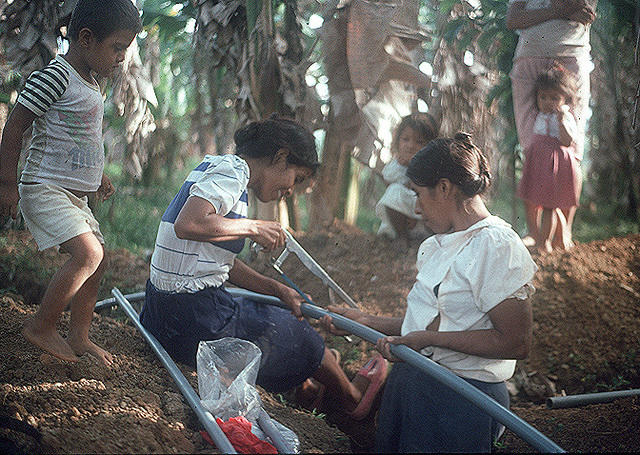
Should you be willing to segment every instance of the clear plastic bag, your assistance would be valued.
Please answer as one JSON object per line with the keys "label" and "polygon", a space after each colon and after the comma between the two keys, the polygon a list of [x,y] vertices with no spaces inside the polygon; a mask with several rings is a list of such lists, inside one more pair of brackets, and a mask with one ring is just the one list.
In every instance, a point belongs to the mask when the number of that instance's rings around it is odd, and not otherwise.
{"label": "clear plastic bag", "polygon": [[[262,403],[255,385],[260,365],[261,351],[256,345],[248,341],[235,338],[226,337],[218,340],[200,342],[197,354],[197,366],[198,386],[201,402],[205,409],[225,421],[232,417],[243,416],[252,423],[252,432],[261,439],[274,443],[260,428],[259,417],[264,421],[266,413],[262,409]],[[275,420],[271,420],[292,453],[299,453],[299,441],[295,433]]]}

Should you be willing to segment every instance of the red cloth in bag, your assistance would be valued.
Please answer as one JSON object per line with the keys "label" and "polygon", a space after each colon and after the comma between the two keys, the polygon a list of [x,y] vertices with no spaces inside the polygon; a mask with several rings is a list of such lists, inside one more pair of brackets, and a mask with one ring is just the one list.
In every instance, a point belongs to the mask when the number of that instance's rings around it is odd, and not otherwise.
{"label": "red cloth in bag", "polygon": [[[216,421],[231,443],[239,453],[260,454],[278,454],[277,449],[269,443],[260,439],[251,432],[252,423],[248,421],[244,416],[230,418],[226,423],[219,418],[216,418]],[[206,431],[202,430],[200,433],[206,441],[215,446],[215,444]]]}

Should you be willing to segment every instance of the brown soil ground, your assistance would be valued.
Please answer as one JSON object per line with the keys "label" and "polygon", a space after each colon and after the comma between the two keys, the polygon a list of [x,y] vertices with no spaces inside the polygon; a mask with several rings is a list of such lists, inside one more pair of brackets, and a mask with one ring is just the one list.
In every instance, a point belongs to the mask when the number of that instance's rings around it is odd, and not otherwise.
{"label": "brown soil ground", "polygon": [[[0,417],[12,417],[35,427],[43,437],[40,442],[15,430],[0,429],[0,453],[12,443],[26,453],[216,453],[216,449],[203,441],[199,422],[150,348],[118,310],[105,311],[95,316],[90,337],[115,355],[115,365],[107,370],[86,356],[74,365],[57,361],[25,341],[19,333],[24,320],[33,313],[51,275],[65,258],[52,250],[38,253],[27,232],[2,232],[0,242]],[[537,291],[533,298],[535,326],[533,349],[528,360],[520,363],[510,386],[513,393],[512,411],[570,452],[640,452],[640,397],[570,409],[548,410],[544,404],[547,396],[640,388],[640,235],[576,245],[570,252],[559,252],[544,256],[533,256],[540,268],[535,280]],[[395,245],[353,228],[341,227],[320,234],[297,235],[299,242],[364,309],[377,314],[402,315],[403,303],[415,277],[415,245],[409,253],[401,253]],[[374,429],[374,418],[356,424],[330,406],[318,412],[308,412],[282,398],[260,390],[265,409],[271,416],[298,434],[303,452],[354,452],[370,450]],[[109,267],[100,292],[100,298],[110,297],[110,289],[116,286],[125,293],[141,290],[148,274],[148,262],[122,250],[108,252]],[[285,261],[284,271],[322,307],[330,302],[322,283],[306,271],[294,256]],[[327,343],[341,351],[343,367],[351,377],[368,356],[372,346],[363,341],[346,342],[343,338],[326,335]],[[533,448],[508,430],[494,449],[498,452],[529,452]],[[262,254],[246,260],[262,271],[276,277]],[[183,372],[197,391],[197,373],[181,365]],[[60,331],[65,334],[70,320],[65,312],[60,323]]]}

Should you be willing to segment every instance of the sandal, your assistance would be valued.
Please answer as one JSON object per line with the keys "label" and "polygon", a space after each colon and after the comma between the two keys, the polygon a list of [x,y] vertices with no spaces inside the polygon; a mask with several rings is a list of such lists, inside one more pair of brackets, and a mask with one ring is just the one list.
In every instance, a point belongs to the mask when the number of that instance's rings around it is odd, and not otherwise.
{"label": "sandal", "polygon": [[355,420],[362,420],[367,417],[371,410],[372,405],[386,378],[388,369],[388,362],[379,353],[372,358],[358,371],[357,375],[366,378],[369,382],[368,386],[356,408],[348,415]]}

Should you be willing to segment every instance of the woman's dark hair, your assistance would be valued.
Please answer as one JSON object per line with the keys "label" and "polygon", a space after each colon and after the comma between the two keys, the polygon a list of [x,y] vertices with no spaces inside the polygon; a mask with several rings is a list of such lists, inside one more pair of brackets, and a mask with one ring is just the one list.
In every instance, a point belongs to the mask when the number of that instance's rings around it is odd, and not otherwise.
{"label": "woman's dark hair", "polygon": [[409,127],[415,131],[427,142],[438,137],[438,123],[430,114],[424,113],[415,113],[403,117],[395,130],[392,141],[391,150],[395,153],[397,149],[399,138],[405,129]]}
{"label": "woman's dark hair", "polygon": [[78,1],[72,13],[68,29],[68,36],[71,41],[75,41],[78,39],[80,30],[84,28],[90,29],[96,37],[97,41],[101,42],[115,32],[122,30],[129,30],[137,35],[142,29],[142,24],[139,11],[131,0],[78,0]]}
{"label": "woman's dark hair", "polygon": [[283,149],[288,150],[287,163],[308,168],[315,173],[319,165],[314,136],[309,130],[294,120],[274,115],[266,119],[253,122],[237,130],[234,135],[234,141],[236,145],[236,155],[254,158],[274,157],[278,150]]}
{"label": "woman's dark hair", "polygon": [[452,138],[438,138],[431,141],[414,156],[408,166],[407,175],[415,185],[433,188],[444,177],[459,187],[466,196],[471,197],[482,194],[488,189],[491,183],[491,176],[487,159],[477,146],[473,145],[470,134],[459,132]]}
{"label": "woman's dark hair", "polygon": [[566,104],[572,105],[576,102],[577,84],[575,77],[558,62],[554,62],[552,67],[548,70],[539,74],[534,82],[534,96],[536,96],[540,90],[555,90],[561,92],[565,99]]}

